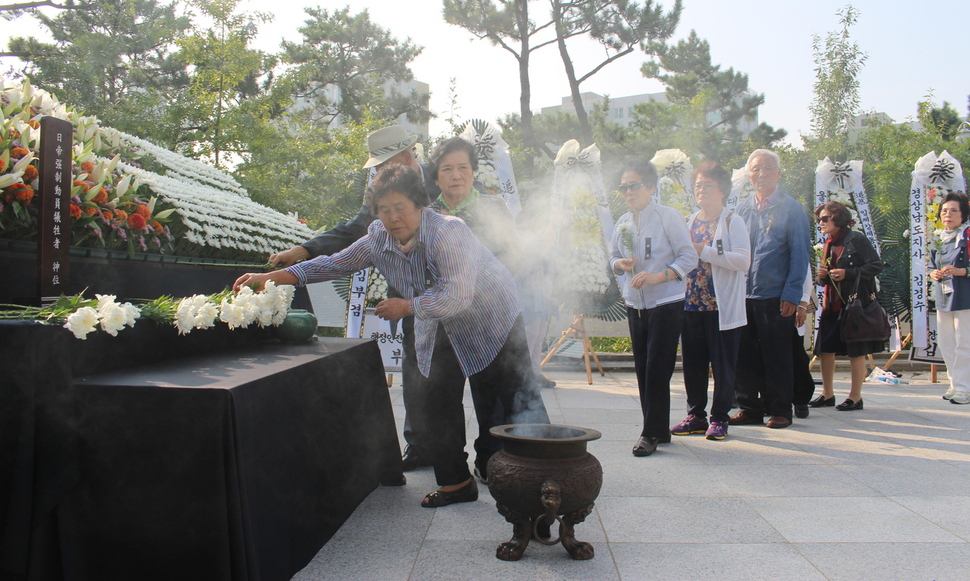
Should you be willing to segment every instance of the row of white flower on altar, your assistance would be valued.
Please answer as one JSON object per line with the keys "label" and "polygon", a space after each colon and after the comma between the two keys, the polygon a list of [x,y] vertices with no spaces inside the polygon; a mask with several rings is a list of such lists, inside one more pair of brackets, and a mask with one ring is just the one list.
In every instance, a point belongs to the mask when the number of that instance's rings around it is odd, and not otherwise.
{"label": "row of white flower on altar", "polygon": [[220,323],[225,324],[230,330],[247,328],[254,325],[262,328],[279,326],[283,323],[290,309],[294,295],[294,287],[289,285],[277,285],[271,281],[259,292],[244,286],[237,294],[229,289],[213,294],[198,294],[184,298],[162,297],[136,304],[129,302],[119,303],[115,295],[96,294],[94,299],[84,298],[84,293],[60,297],[52,306],[32,307],[16,305],[0,305],[0,319],[36,320],[51,324],[61,324],[77,338],[82,340],[99,329],[111,336],[117,336],[120,331],[134,326],[138,319],[148,319],[160,324],[174,326],[182,336],[197,330],[213,328]]}
{"label": "row of white flower on altar", "polygon": [[0,190],[0,237],[31,240],[36,236],[38,172],[37,157],[40,146],[39,120],[46,115],[66,120],[74,125],[71,203],[68,209],[74,245],[126,249],[130,251],[199,254],[204,248],[208,256],[255,260],[308,239],[313,232],[294,215],[286,215],[252,201],[243,187],[231,176],[200,161],[188,158],[116,129],[101,126],[97,118],[81,114],[60,103],[54,95],[32,86],[28,80],[14,82],[0,80]]}

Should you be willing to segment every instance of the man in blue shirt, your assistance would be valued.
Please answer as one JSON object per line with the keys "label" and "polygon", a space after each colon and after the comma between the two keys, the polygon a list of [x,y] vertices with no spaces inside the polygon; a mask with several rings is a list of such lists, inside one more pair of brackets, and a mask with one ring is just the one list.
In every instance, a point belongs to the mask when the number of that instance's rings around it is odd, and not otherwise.
{"label": "man in blue shirt", "polygon": [[768,150],[758,149],[750,155],[746,165],[755,194],[738,206],[736,213],[746,221],[751,241],[751,264],[748,277],[746,306],[748,323],[742,332],[736,382],[737,398],[741,411],[729,419],[731,425],[762,425],[767,414],[769,428],[786,428],[792,424],[793,357],[790,338],[797,307],[802,297],[803,285],[809,261],[810,231],[806,214],[798,201],[778,189],[781,173],[778,155]]}

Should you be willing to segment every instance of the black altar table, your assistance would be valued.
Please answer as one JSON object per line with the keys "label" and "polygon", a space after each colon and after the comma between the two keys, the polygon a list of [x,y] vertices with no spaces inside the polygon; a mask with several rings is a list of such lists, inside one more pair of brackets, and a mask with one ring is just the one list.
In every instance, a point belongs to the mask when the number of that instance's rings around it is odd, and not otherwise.
{"label": "black altar table", "polygon": [[399,446],[377,346],[371,341],[324,340],[309,346],[274,346],[79,378],[74,385],[81,420],[79,426],[81,483],[60,510],[66,579],[288,579],[305,565],[380,480],[401,480]]}
{"label": "black altar table", "polygon": [[[4,419],[20,419],[5,425],[0,460],[11,471],[0,482],[0,565],[0,578],[27,579],[227,579],[266,580],[287,579],[304,566],[378,483],[401,483],[400,451],[378,348],[373,341],[326,339],[302,347],[267,343],[230,349],[80,376],[85,364],[64,365],[65,349],[90,350],[98,343],[76,342],[63,329],[26,325],[0,329],[5,346],[26,346],[26,358],[13,369],[23,380],[14,381],[6,374],[0,394]],[[172,346],[156,344],[159,354]]]}

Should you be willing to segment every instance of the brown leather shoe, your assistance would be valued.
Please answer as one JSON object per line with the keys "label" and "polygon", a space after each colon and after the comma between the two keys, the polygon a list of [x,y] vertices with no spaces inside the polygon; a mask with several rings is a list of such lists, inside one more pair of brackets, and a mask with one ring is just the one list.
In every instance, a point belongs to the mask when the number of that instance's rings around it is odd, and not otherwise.
{"label": "brown leather shoe", "polygon": [[764,425],[764,419],[761,414],[757,414],[747,410],[741,410],[736,415],[729,417],[729,425]]}
{"label": "brown leather shoe", "polygon": [[779,429],[787,428],[792,424],[792,420],[783,416],[771,416],[768,420],[766,424],[768,428]]}

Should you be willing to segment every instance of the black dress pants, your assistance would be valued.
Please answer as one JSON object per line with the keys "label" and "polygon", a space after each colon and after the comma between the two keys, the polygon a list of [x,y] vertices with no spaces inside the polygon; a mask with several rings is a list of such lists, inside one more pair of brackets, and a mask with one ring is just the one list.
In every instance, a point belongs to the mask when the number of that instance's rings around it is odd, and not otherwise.
{"label": "black dress pants", "polygon": [[642,436],[658,438],[662,442],[670,442],[670,382],[676,362],[677,346],[682,327],[684,301],[678,301],[648,309],[627,308],[628,318],[643,419]]}
{"label": "black dress pants", "polygon": [[682,350],[683,372],[687,396],[688,412],[700,418],[707,417],[706,407],[708,400],[708,367],[713,367],[714,383],[713,399],[710,416],[712,420],[724,422],[728,421],[735,394],[736,367],[742,329],[720,330],[719,311],[689,311],[684,313],[684,320],[682,338]]}
{"label": "black dress pants", "polygon": [[793,374],[793,355],[791,334],[794,328],[794,316],[782,317],[780,313],[780,298],[768,299],[746,299],[747,325],[743,327],[737,372],[737,398],[740,408],[755,415],[765,415],[792,418]]}
{"label": "black dress pants", "polygon": [[420,390],[423,377],[418,369],[414,337],[414,315],[402,318],[403,340],[403,355],[401,371],[402,377],[402,395],[406,412],[403,436],[406,443],[418,449],[423,448],[421,440],[422,430],[420,412],[408,403],[416,400],[416,390]]}
{"label": "black dress pants", "polygon": [[479,430],[474,446],[476,452],[475,465],[483,470],[491,456],[502,448],[501,441],[490,434],[490,428],[498,425],[534,423],[546,424],[550,422],[540,391],[534,380],[533,367],[523,320],[520,316],[511,329],[504,345],[491,364],[468,379]]}
{"label": "black dress pants", "polygon": [[[444,327],[438,324],[429,377],[421,377],[420,389],[414,391],[410,406],[416,410],[422,430],[421,445],[430,452],[439,485],[457,484],[469,478],[465,448],[465,420],[462,400],[465,378]],[[479,435],[475,442],[476,464],[484,466],[492,454],[501,449],[501,441],[489,433],[489,428],[506,423],[549,423],[549,418],[540,395],[533,387],[531,380],[531,365],[524,327],[521,317],[515,322],[504,345],[490,364],[484,369],[468,378],[479,427]]]}
{"label": "black dress pants", "polygon": [[815,383],[809,368],[810,364],[810,359],[804,347],[804,339],[795,329],[792,333],[793,368],[794,378],[792,403],[796,405],[807,405],[813,396],[815,388]]}

